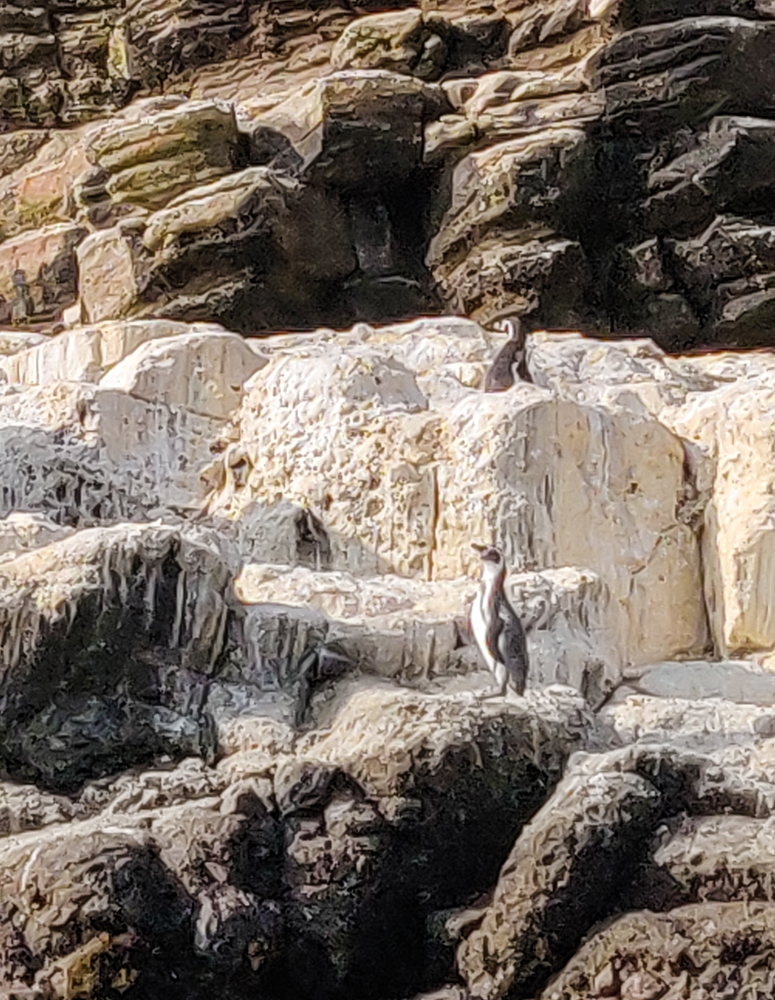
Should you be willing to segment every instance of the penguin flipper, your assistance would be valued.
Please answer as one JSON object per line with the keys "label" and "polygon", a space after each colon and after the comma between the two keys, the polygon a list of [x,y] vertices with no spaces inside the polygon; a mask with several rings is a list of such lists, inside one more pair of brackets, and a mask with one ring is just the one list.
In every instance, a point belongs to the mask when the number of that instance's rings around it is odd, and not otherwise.
{"label": "penguin flipper", "polygon": [[524,629],[519,618],[510,606],[501,603],[496,616],[500,623],[496,642],[497,658],[505,665],[509,680],[518,694],[523,694],[528,670],[528,657],[526,637]]}

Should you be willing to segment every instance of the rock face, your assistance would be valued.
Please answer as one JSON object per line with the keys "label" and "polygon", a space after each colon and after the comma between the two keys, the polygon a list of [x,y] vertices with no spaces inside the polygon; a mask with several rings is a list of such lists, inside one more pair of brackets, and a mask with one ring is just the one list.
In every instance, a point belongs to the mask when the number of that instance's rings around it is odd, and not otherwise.
{"label": "rock face", "polygon": [[[695,345],[769,345],[775,269],[772,211],[775,23],[764,1],[710,0],[681,9],[653,0],[570,3],[299,3],[58,2],[0,8],[0,997],[51,1000],[249,1000],[582,1000],[773,995],[775,630],[771,613],[775,364],[767,351],[676,354]],[[479,570],[470,542],[497,542],[510,569],[505,587],[526,628],[530,667],[526,695],[495,695],[466,621]],[[527,333],[525,371],[505,392],[484,393],[487,370],[506,338],[483,325],[519,316]]]}
{"label": "rock face", "polygon": [[19,323],[50,329],[74,303],[86,323],[146,316],[219,323],[244,333],[385,321],[455,310],[485,323],[516,313],[534,330],[547,326],[650,335],[671,351],[700,344],[769,344],[775,283],[769,205],[773,188],[772,22],[766,7],[721,0],[682,12],[657,3],[531,4],[438,3],[340,6],[249,3],[200,9],[184,0],[70,9],[7,8],[0,114],[11,128],[0,146],[0,265],[8,267],[0,306]]}
{"label": "rock face", "polygon": [[[775,696],[768,603],[767,462],[772,366],[767,352],[671,358],[648,340],[604,342],[569,333],[530,333],[526,362],[532,381],[484,394],[486,368],[506,338],[458,316],[248,340],[220,326],[156,318],[79,323],[54,335],[7,333],[0,412],[3,463],[0,550],[0,986],[8,995],[100,999],[112,995],[345,1000],[423,995],[486,1000],[652,996],[769,987]],[[492,539],[503,547],[510,571],[506,588],[527,629],[530,666],[526,696],[493,697],[466,620],[476,583],[469,541]]]}

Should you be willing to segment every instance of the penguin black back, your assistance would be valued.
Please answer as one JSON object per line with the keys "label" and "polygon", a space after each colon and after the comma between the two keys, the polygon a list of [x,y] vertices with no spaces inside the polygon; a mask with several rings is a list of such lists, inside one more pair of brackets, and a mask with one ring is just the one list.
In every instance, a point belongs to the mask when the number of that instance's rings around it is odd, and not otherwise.
{"label": "penguin black back", "polygon": [[526,361],[526,333],[518,318],[514,320],[509,319],[495,324],[495,329],[502,329],[510,333],[509,339],[497,353],[488,370],[485,379],[484,392],[491,392],[505,391],[513,386],[517,377],[522,381],[530,382],[531,380]]}

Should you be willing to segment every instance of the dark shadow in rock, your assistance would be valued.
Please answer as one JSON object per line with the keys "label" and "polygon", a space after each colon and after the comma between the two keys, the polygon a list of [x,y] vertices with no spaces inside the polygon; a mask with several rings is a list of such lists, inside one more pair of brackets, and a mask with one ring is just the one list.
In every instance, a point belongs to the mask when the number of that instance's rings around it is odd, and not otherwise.
{"label": "dark shadow in rock", "polygon": [[[183,571],[174,542],[150,583],[142,559],[136,555],[125,579],[113,569],[100,587],[76,598],[71,620],[67,615],[53,622],[40,618],[38,643],[8,674],[0,702],[0,756],[3,772],[15,780],[31,781],[48,790],[74,795],[85,782],[167,754],[176,759],[195,754],[211,761],[216,751],[214,725],[202,710],[212,675],[232,656],[243,656],[229,641],[229,618],[241,613],[237,606],[226,611],[223,646],[216,650],[203,640],[189,665],[183,663],[180,647],[192,636],[182,634],[194,626],[190,616],[186,626],[180,591]],[[163,679],[171,666],[183,680],[167,690]]]}

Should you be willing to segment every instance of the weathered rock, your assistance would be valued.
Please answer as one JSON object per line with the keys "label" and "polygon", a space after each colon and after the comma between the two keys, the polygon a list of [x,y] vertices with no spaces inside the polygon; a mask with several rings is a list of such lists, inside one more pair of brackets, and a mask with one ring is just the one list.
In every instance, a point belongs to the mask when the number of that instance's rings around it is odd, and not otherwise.
{"label": "weathered rock", "polygon": [[183,191],[230,172],[238,166],[238,137],[233,108],[220,102],[189,102],[131,123],[103,127],[90,141],[89,154],[104,173],[104,179],[88,192],[88,202],[98,201],[100,187],[113,203],[129,203],[149,208],[159,208]]}
{"label": "weathered rock", "polygon": [[[347,70],[326,76],[303,88],[299,93],[259,116],[259,121],[280,131],[290,140],[303,162],[305,175],[344,188],[384,186],[387,180],[405,177],[421,164],[423,128],[427,120],[448,109],[445,96],[439,88],[402,75],[381,70]],[[368,162],[380,162],[380,177],[374,178],[368,170]]]}
{"label": "weathered rock", "polygon": [[0,357],[4,358],[9,357],[46,342],[47,338],[43,335],[39,333],[34,333],[18,330],[0,330]]}
{"label": "weathered rock", "polygon": [[138,398],[184,408],[207,417],[226,419],[241,401],[245,381],[263,366],[264,360],[247,346],[242,338],[233,333],[209,331],[205,333],[188,333],[155,341],[147,341],[109,370],[100,381],[101,388],[127,392]]}
{"label": "weathered rock", "polygon": [[765,996],[772,990],[775,979],[773,956],[773,926],[775,922],[775,908],[769,903],[708,903],[682,907],[665,914],[643,912],[623,916],[584,945],[562,973],[541,995],[541,1000],[578,1000],[589,995],[590,985],[600,991],[614,991],[626,998],[691,995],[698,997],[741,994],[750,991],[753,996]]}
{"label": "weathered rock", "polygon": [[[423,681],[484,667],[474,646],[461,644],[476,583],[469,580],[425,582],[390,576],[358,579],[343,573],[317,573],[307,569],[247,564],[235,582],[235,593],[246,604],[271,603],[320,610],[329,618],[324,640],[335,642],[364,672],[406,680]],[[530,658],[529,687],[541,687],[558,682],[575,686],[595,701],[617,681],[620,669],[612,650],[605,649],[605,619],[608,597],[598,579],[564,569],[511,577],[509,584],[513,602],[528,627]]]}
{"label": "weathered rock", "polygon": [[37,548],[66,537],[72,534],[73,529],[56,523],[41,515],[13,512],[0,521],[0,555],[6,558],[25,550]]}
{"label": "weathered rock", "polygon": [[719,212],[744,213],[754,208],[760,199],[769,197],[775,180],[772,163],[772,152],[775,141],[775,126],[767,119],[721,116],[713,118],[708,128],[692,137],[692,148],[649,173],[648,184],[650,195],[644,205],[648,226],[658,233],[682,236],[699,234]]}
{"label": "weathered rock", "polygon": [[604,89],[607,117],[639,116],[659,120],[661,128],[693,121],[721,107],[730,115],[764,115],[775,110],[767,69],[775,39],[771,22],[732,17],[695,17],[635,29],[616,38],[601,53],[595,84]]}
{"label": "weathered rock", "polygon": [[[578,129],[554,129],[524,139],[498,144],[470,154],[456,166],[453,176],[450,208],[430,246],[429,261],[437,275],[443,277],[450,269],[444,266],[446,257],[454,261],[473,244],[482,240],[488,230],[517,230],[535,222],[552,227],[561,226],[575,209],[588,152],[584,132]],[[510,88],[515,85],[514,74],[506,74]],[[477,92],[481,104],[491,95]]]}
{"label": "weathered rock", "polygon": [[[229,638],[228,618],[235,613],[227,569],[214,552],[166,527],[120,526],[112,529],[89,529],[2,563],[3,664],[4,680],[1,741],[4,769],[19,774],[30,774],[45,786],[67,790],[98,774],[163,752],[168,747],[207,754],[207,732],[199,717],[207,680],[227,653]],[[173,664],[199,675],[200,699],[165,705],[159,667],[172,649]],[[65,700],[55,698],[57,689],[70,690]],[[85,674],[82,659],[86,650],[90,666]]]}
{"label": "weathered rock", "polygon": [[578,944],[583,929],[605,913],[610,903],[600,881],[605,877],[611,893],[618,891],[618,883],[632,876],[640,860],[645,839],[655,829],[665,807],[662,795],[646,778],[626,773],[614,784],[598,773],[593,780],[576,775],[564,779],[552,799],[522,831],[503,869],[493,898],[475,929],[466,937],[458,952],[458,966],[472,996],[486,998],[513,995],[528,996],[571,955]]}
{"label": "weathered rock", "polygon": [[83,327],[79,326],[50,338],[41,338],[41,342],[23,351],[15,352],[12,358],[0,361],[1,367],[9,382],[26,386],[44,385],[55,381],[98,382],[105,373],[146,342],[191,334],[195,337],[212,334],[216,339],[226,331],[217,326],[196,325],[192,326],[167,320],[146,320],[111,321]]}
{"label": "weathered rock", "polygon": [[135,399],[126,393],[63,383],[50,383],[44,386],[0,398],[0,437],[2,441],[2,489],[0,493],[0,514],[19,509],[44,513],[59,523],[86,526],[128,519],[144,520],[163,511],[199,509],[208,486],[201,478],[212,461],[211,447],[223,424],[184,410]]}
{"label": "weathered rock", "polygon": [[[88,231],[75,224],[59,223],[0,243],[0,295],[11,304],[13,319],[26,324],[53,317],[72,304],[77,297],[75,248]],[[20,297],[20,282],[24,290]]]}
{"label": "weathered rock", "polygon": [[[594,571],[611,594],[609,625],[627,659],[642,663],[705,645],[704,609],[697,600],[698,546],[690,526],[673,519],[677,497],[683,493],[684,446],[655,421],[631,423],[626,412],[585,409],[532,386],[520,385],[508,393],[486,396],[460,390],[435,397],[422,391],[438,376],[432,354],[411,354],[416,328],[405,327],[403,336],[354,347],[329,344],[324,352],[315,345],[280,350],[249,384],[241,411],[239,448],[230,452],[224,481],[210,508],[234,516],[254,502],[270,506],[282,498],[311,508],[330,538],[332,568],[358,573],[389,571],[450,580],[474,569],[466,549],[471,537],[498,536],[515,571],[572,565]],[[620,545],[611,533],[610,504],[618,504],[620,523],[644,528],[641,511],[650,511],[652,535],[641,535],[627,570],[616,555]],[[564,502],[574,506],[583,495],[586,533],[562,532]],[[654,633],[636,607],[655,615],[656,600],[664,601],[665,627]],[[449,347],[461,358],[481,357],[479,343],[454,338]],[[600,481],[593,449],[606,439],[606,477]],[[568,464],[561,473],[546,457],[557,447]],[[351,442],[346,451],[332,450],[335,439]],[[513,455],[533,455],[527,466],[515,463]],[[622,527],[622,537],[634,542],[634,529]],[[547,478],[563,483],[562,489],[546,486]],[[374,448],[377,436],[383,441],[381,456]],[[611,464],[612,455],[621,455],[621,467]],[[665,523],[676,524],[665,536]],[[600,530],[590,527],[600,517]],[[677,615],[676,600],[685,610]],[[609,537],[610,550],[600,543]]]}
{"label": "weathered rock", "polygon": [[139,288],[130,236],[118,229],[109,229],[91,234],[78,248],[78,260],[81,319],[88,323],[98,323],[105,320],[122,318],[128,314],[138,295]]}
{"label": "weathered rock", "polygon": [[[334,69],[381,69],[410,74],[420,58],[424,37],[422,12],[418,9],[392,11],[357,19],[345,28],[333,49],[331,60]],[[440,38],[438,47],[444,50]]]}
{"label": "weathered rock", "polygon": [[[494,873],[496,861],[525,817],[534,789],[551,779],[556,751],[579,738],[594,739],[578,703],[558,694],[536,699],[530,736],[523,726],[526,716],[519,706],[482,705],[472,710],[461,697],[440,699],[404,691],[374,691],[351,697],[326,737],[311,736],[299,747],[294,764],[277,772],[276,791],[295,836],[289,852],[292,894],[288,917],[292,927],[302,929],[310,955],[312,942],[325,943],[330,964],[325,977],[344,986],[367,981],[369,966],[388,944],[383,934],[375,936],[377,924],[401,905],[401,927],[391,924],[391,947],[402,944],[406,960],[400,968],[378,965],[383,988],[411,989],[410,965],[418,961],[422,941],[418,934],[425,892],[434,895],[437,909],[450,904]],[[442,833],[454,813],[459,832],[454,847]],[[497,797],[501,801],[497,821],[491,809]],[[465,845],[471,845],[465,865],[459,863]],[[396,881],[394,864],[401,866],[402,876]],[[372,961],[364,965],[365,942]],[[505,799],[496,789],[511,788]]]}
{"label": "weathered rock", "polygon": [[185,0],[176,4],[174,19],[166,20],[167,8],[160,0],[137,0],[126,5],[126,9],[116,20],[110,38],[110,70],[115,78],[157,87],[169,76],[184,69],[212,61],[227,54],[230,44],[246,34],[251,26],[249,5],[242,3],[225,7],[213,3],[201,5]]}
{"label": "weathered rock", "polygon": [[666,835],[653,858],[682,887],[688,902],[733,902],[747,899],[773,901],[772,871],[773,847],[773,821],[731,815],[687,819],[672,836]]}

